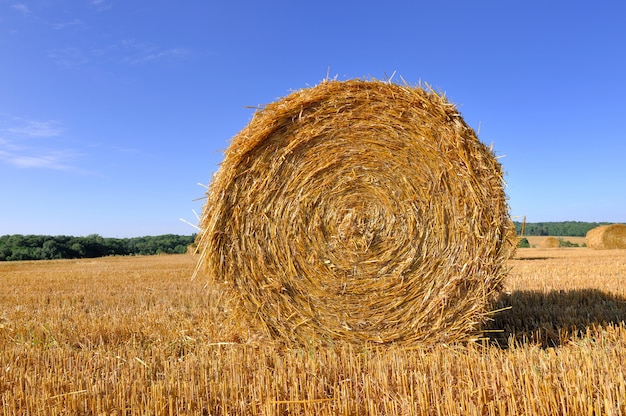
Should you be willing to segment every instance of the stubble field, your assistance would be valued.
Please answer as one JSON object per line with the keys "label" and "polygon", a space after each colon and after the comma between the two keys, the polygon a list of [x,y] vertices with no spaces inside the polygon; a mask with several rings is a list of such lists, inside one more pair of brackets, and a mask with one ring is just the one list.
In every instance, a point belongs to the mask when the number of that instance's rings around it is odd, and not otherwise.
{"label": "stubble field", "polygon": [[292,349],[245,336],[245,323],[228,320],[228,303],[217,290],[205,286],[202,279],[190,280],[196,262],[191,256],[115,257],[85,260],[0,263],[0,414],[7,415],[231,415],[236,414],[269,415],[313,414],[318,415],[388,414],[397,415],[626,415],[626,250],[595,251],[584,248],[564,249],[520,249],[510,263],[511,272],[498,308],[505,309],[494,316],[484,340],[475,343],[411,348],[338,345],[327,347]]}

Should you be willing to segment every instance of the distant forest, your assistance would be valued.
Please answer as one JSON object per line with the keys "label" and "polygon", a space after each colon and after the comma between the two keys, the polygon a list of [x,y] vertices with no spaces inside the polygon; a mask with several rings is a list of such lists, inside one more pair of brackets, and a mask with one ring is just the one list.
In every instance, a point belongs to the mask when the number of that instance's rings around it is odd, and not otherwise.
{"label": "distant forest", "polygon": [[[188,246],[194,243],[196,235],[177,235],[171,234],[130,238],[106,238],[95,234],[84,237],[32,235],[8,235],[0,236],[0,261],[92,258],[115,255],[145,255],[186,253]],[[564,222],[548,222],[526,223],[524,236],[573,236],[584,237],[589,230],[601,225],[607,225],[611,223],[568,221]],[[514,222],[517,234],[521,235],[522,222]]]}
{"label": "distant forest", "polygon": [[[568,236],[585,237],[587,232],[592,229],[602,225],[607,225],[612,223],[602,222],[599,223],[593,222],[564,221],[566,222],[549,222],[527,223],[526,224],[523,236]],[[521,235],[522,227],[522,222],[518,222],[514,222],[517,235]]]}
{"label": "distant forest", "polygon": [[106,238],[93,234],[85,237],[32,235],[8,235],[0,236],[0,261],[25,260],[41,260],[91,258],[115,255],[145,255],[187,253],[187,247],[195,241],[196,234],[186,236],[170,234],[155,236],[150,236],[131,238]]}

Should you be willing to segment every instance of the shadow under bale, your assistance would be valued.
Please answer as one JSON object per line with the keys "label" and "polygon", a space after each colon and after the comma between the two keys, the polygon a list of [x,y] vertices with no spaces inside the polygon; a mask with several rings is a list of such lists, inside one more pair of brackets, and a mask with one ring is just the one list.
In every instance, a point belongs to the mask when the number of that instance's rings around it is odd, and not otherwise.
{"label": "shadow under bale", "polygon": [[510,308],[495,315],[485,329],[490,340],[505,348],[509,345],[512,336],[516,343],[527,342],[539,344],[543,347],[557,347],[567,343],[574,337],[583,335],[595,327],[626,322],[626,298],[594,289],[581,289],[579,290],[556,290],[545,293],[537,291],[515,291],[509,294],[503,294],[498,303],[499,308]]}

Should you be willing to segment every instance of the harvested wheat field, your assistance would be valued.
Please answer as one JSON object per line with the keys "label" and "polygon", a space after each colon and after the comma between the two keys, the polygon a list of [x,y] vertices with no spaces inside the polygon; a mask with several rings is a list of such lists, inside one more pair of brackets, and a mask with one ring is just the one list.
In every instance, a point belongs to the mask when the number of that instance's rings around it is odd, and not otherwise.
{"label": "harvested wheat field", "polygon": [[325,81],[314,87],[299,90],[259,110],[248,124],[232,141],[208,191],[197,242],[200,258],[199,275],[233,295],[232,319],[248,323],[241,336],[254,328],[271,339],[302,345],[348,341],[358,343],[432,344],[470,339],[487,318],[506,272],[505,265],[513,250],[513,232],[502,177],[503,171],[492,150],[481,142],[447,98],[428,89],[377,81]]}
{"label": "harvested wheat field", "polygon": [[377,415],[626,415],[626,250],[558,249],[520,249],[508,265],[512,267],[497,308],[509,308],[496,314],[483,341],[420,346],[337,343],[327,346],[289,348],[277,342],[243,342],[238,334],[243,324],[224,319],[230,314],[220,291],[200,279],[190,280],[196,261],[191,256],[117,257],[83,260],[0,263],[0,407],[2,415]]}

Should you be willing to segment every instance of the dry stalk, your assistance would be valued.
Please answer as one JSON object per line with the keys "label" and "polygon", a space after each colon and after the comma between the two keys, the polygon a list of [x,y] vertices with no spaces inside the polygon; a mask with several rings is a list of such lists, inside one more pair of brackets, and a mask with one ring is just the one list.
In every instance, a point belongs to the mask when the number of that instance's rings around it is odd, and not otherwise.
{"label": "dry stalk", "polygon": [[432,90],[386,82],[354,80],[342,82],[328,80],[312,88],[300,90],[257,111],[250,124],[234,137],[208,190],[197,243],[200,256],[197,270],[237,298],[233,319],[261,329],[270,337],[302,344],[343,340],[355,343],[397,343],[404,344],[454,342],[475,336],[506,273],[505,263],[513,251],[512,227],[503,186],[502,168],[490,148],[481,143],[453,105]]}

